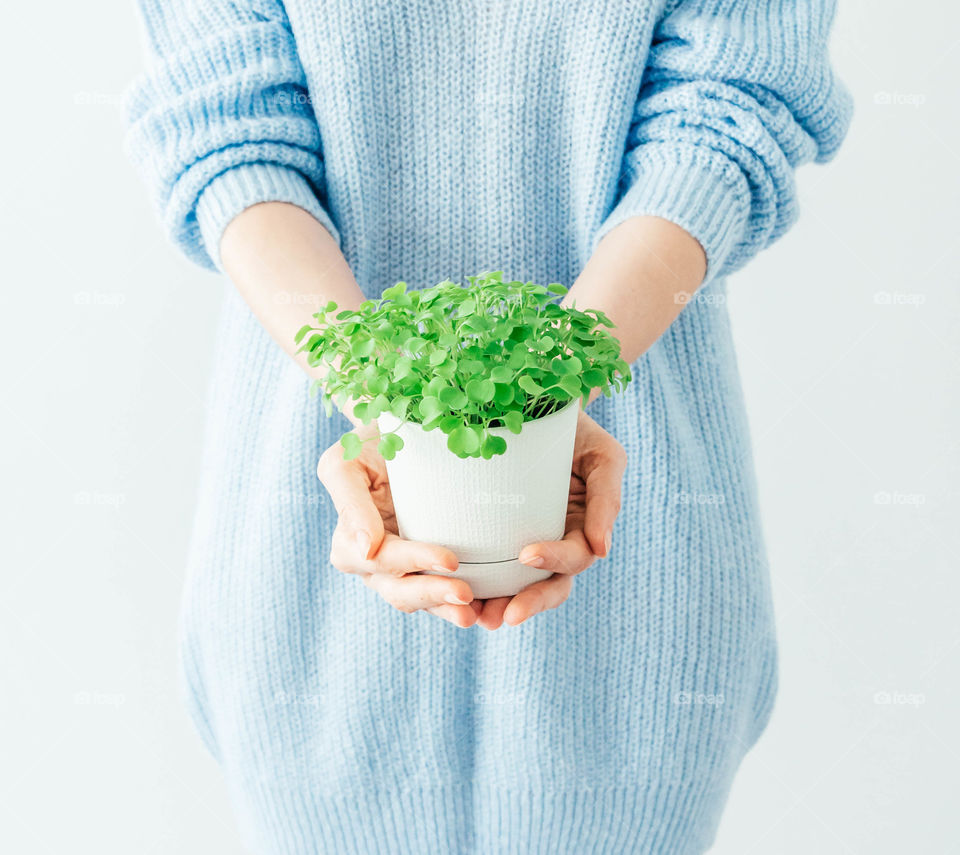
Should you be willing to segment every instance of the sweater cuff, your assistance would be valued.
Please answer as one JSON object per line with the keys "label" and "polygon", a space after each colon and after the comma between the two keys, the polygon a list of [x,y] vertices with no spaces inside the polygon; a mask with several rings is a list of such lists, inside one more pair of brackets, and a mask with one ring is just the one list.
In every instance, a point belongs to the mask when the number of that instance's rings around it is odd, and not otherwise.
{"label": "sweater cuff", "polygon": [[321,204],[308,180],[297,170],[277,164],[263,162],[237,165],[213,178],[201,193],[197,202],[195,214],[206,251],[215,266],[222,271],[219,247],[222,235],[231,221],[249,207],[262,202],[285,202],[296,205],[316,218],[339,244],[339,234],[329,215]]}
{"label": "sweater cuff", "polygon": [[741,170],[719,151],[699,146],[681,146],[648,143],[630,153],[631,162],[627,177],[627,190],[602,224],[595,239],[594,247],[607,232],[631,217],[647,215],[657,216],[679,225],[699,242],[706,255],[707,267],[704,283],[722,271],[733,250],[744,238],[750,211],[750,195],[748,183]]}

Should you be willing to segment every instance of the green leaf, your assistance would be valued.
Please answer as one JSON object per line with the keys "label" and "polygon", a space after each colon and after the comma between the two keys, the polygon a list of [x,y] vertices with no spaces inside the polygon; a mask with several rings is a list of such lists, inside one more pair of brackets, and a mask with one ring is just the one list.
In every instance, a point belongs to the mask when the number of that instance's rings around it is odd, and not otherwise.
{"label": "green leaf", "polygon": [[440,419],[439,426],[442,432],[446,434],[450,434],[454,430],[463,423],[461,416],[453,415],[447,415]]}
{"label": "green leaf", "polygon": [[560,378],[558,385],[572,396],[576,397],[580,395],[582,386],[580,378],[572,375],[567,375]]}
{"label": "green leaf", "polygon": [[522,375],[518,381],[519,387],[534,397],[543,393],[544,388],[527,375]]}
{"label": "green leaf", "polygon": [[356,433],[350,432],[342,436],[340,442],[344,449],[344,460],[352,460],[359,456],[362,450],[362,441]]}
{"label": "green leaf", "polygon": [[450,359],[433,369],[436,375],[447,380],[452,380],[456,374],[457,370],[457,363]]}
{"label": "green leaf", "polygon": [[385,460],[393,460],[397,452],[402,449],[404,444],[402,438],[395,433],[388,433],[383,435],[378,445],[378,451]]}
{"label": "green leaf", "polygon": [[353,406],[353,413],[362,423],[367,424],[372,420],[368,414],[369,403],[365,401],[360,401]]}
{"label": "green leaf", "polygon": [[403,345],[403,349],[411,353],[418,353],[426,347],[427,341],[421,337],[417,336],[413,336],[406,340]]}
{"label": "green leaf", "polygon": [[382,374],[374,373],[367,383],[367,388],[371,394],[378,395],[386,392],[390,384],[389,376]]}
{"label": "green leaf", "polygon": [[492,381],[496,383],[511,383],[514,377],[514,371],[508,367],[500,364],[492,369],[489,376]]}
{"label": "green leaf", "polygon": [[584,384],[591,388],[596,388],[602,386],[606,381],[606,376],[602,370],[595,368],[590,368],[582,373],[581,378]]}
{"label": "green leaf", "polygon": [[419,404],[419,410],[421,417],[424,421],[430,420],[446,412],[446,408],[439,399],[432,397],[424,397]]}
{"label": "green leaf", "polygon": [[470,455],[475,453],[479,450],[481,443],[479,432],[475,427],[464,425],[460,425],[448,435],[447,443],[449,450],[459,455]]}
{"label": "green leaf", "polygon": [[551,369],[558,374],[565,375],[570,375],[579,374],[583,368],[582,363],[576,356],[570,356],[564,359],[557,358],[551,361]]}
{"label": "green leaf", "polygon": [[456,348],[460,343],[460,338],[456,333],[450,332],[441,334],[436,341],[441,346],[449,349]]}
{"label": "green leaf", "polygon": [[439,397],[440,392],[449,385],[442,377],[436,376],[429,381],[424,388],[424,397]]}
{"label": "green leaf", "polygon": [[512,350],[507,365],[514,371],[518,370],[525,365],[527,354],[523,348],[518,347]]}
{"label": "green leaf", "polygon": [[537,379],[545,390],[559,383],[560,378],[552,374],[546,373]]}
{"label": "green leaf", "polygon": [[422,429],[426,431],[431,431],[439,427],[443,420],[441,416],[438,415],[428,420],[422,421],[421,424]]}
{"label": "green leaf", "polygon": [[616,327],[606,314],[599,310],[588,310],[587,313],[594,316],[600,324],[610,328]]}
{"label": "green leaf", "polygon": [[400,420],[405,419],[411,399],[407,397],[401,397],[393,400],[390,405],[389,410],[393,416]]}
{"label": "green leaf", "polygon": [[299,344],[306,334],[314,328],[308,324],[299,329],[294,338],[294,343]]}
{"label": "green leaf", "polygon": [[522,412],[516,411],[512,411],[503,415],[502,420],[507,428],[511,433],[518,434],[522,431],[523,417]]}
{"label": "green leaf", "polygon": [[376,343],[372,338],[366,337],[358,337],[352,341],[350,351],[352,356],[356,358],[361,358],[368,357],[372,354],[376,347]]}
{"label": "green leaf", "polygon": [[466,394],[458,388],[452,386],[448,386],[439,392],[438,398],[441,402],[451,409],[458,410],[463,408],[468,402],[468,398]]}
{"label": "green leaf", "polygon": [[500,407],[504,407],[512,403],[515,397],[515,391],[512,385],[501,383],[495,384],[494,403]]}
{"label": "green leaf", "polygon": [[370,403],[368,411],[368,414],[371,419],[375,419],[384,412],[388,412],[390,408],[390,400],[384,395],[379,393]]}
{"label": "green leaf", "polygon": [[568,289],[563,285],[559,283],[552,283],[547,286],[547,290],[552,294],[562,296],[568,294]]}
{"label": "green leaf", "polygon": [[406,282],[398,282],[398,283],[390,287],[383,291],[382,296],[383,300],[393,300],[404,295],[406,292]]}
{"label": "green leaf", "polygon": [[533,346],[536,351],[543,353],[547,352],[555,346],[556,342],[551,336],[545,335],[533,343]]}
{"label": "green leaf", "polygon": [[468,382],[465,388],[466,394],[470,401],[478,403],[487,403],[493,399],[495,392],[495,385],[491,380],[487,379],[476,378]]}
{"label": "green leaf", "polygon": [[490,459],[494,456],[501,455],[506,451],[507,445],[506,440],[502,437],[488,434],[484,440],[481,449],[481,454],[484,459]]}

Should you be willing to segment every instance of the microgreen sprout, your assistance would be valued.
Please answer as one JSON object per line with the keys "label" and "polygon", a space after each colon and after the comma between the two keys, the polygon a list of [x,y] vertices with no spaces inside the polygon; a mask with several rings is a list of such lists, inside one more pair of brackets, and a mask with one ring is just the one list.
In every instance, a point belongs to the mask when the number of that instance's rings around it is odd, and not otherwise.
{"label": "microgreen sprout", "polygon": [[[606,329],[614,326],[604,312],[557,304],[568,289],[558,283],[545,286],[504,279],[499,272],[470,277],[468,288],[448,280],[421,290],[409,290],[403,281],[385,290],[380,299],[364,301],[356,310],[339,311],[332,301],[314,315],[316,325],[305,325],[295,336],[311,366],[321,368],[323,377],[317,382],[327,414],[353,400],[355,415],[366,425],[388,412],[401,422],[419,423],[426,430],[440,429],[446,436],[448,449],[459,457],[490,458],[506,451],[506,439],[489,431],[500,426],[517,435],[525,423],[551,414],[577,398],[586,399],[594,388],[608,396],[624,388],[631,378],[629,366],[621,357],[619,343]],[[389,461],[404,445],[394,429],[379,435],[378,451]],[[346,459],[360,455],[363,440],[352,431],[341,439]]]}

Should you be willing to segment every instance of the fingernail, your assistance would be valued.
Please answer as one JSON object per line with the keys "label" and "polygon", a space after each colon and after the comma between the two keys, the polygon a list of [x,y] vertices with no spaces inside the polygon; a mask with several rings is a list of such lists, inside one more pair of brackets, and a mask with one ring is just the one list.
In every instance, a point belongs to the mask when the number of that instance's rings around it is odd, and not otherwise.
{"label": "fingernail", "polygon": [[451,569],[443,566],[439,564],[434,564],[431,569],[436,572],[447,574],[451,572],[454,572],[456,568]]}
{"label": "fingernail", "polygon": [[356,533],[355,538],[363,558],[367,559],[369,555],[371,540],[370,535],[365,531],[361,530]]}
{"label": "fingernail", "polygon": [[612,540],[612,531],[608,531],[605,533],[604,538],[605,554],[609,554],[611,548]]}
{"label": "fingernail", "polygon": [[536,555],[525,557],[521,557],[519,560],[525,565],[533,567],[541,567],[544,563],[544,557]]}
{"label": "fingernail", "polygon": [[459,605],[469,605],[468,601],[462,599],[454,594],[449,594],[445,596],[445,601],[450,604]]}

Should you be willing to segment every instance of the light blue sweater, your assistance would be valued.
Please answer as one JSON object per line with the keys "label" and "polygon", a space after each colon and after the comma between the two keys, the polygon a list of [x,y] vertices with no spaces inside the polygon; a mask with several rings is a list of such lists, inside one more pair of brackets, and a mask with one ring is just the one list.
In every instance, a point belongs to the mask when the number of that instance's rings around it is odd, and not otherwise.
{"label": "light blue sweater", "polygon": [[214,268],[219,237],[229,220],[252,203],[281,199],[308,210],[335,235],[362,288],[371,296],[400,279],[422,285],[496,268],[522,280],[572,282],[604,232],[631,215],[654,214],[676,221],[701,241],[709,260],[708,280],[666,334],[636,365],[628,392],[592,406],[593,415],[623,442],[631,459],[612,554],[577,578],[568,603],[517,628],[460,630],[427,614],[401,615],[326,561],[335,514],[313,473],[318,454],[346,427],[343,419],[326,420],[307,394],[308,381],[268,338],[236,295],[228,296],[221,324],[196,527],[184,602],[182,650],[189,706],[206,744],[222,764],[248,844],[255,853],[484,853],[702,853],[710,843],[736,767],[767,721],[775,690],[775,640],[747,431],[726,312],[723,277],[783,233],[796,217],[793,168],[837,151],[850,116],[850,100],[829,69],[826,45],[833,0],[190,0],[141,0],[150,50],[149,69],[131,91],[129,147],[173,239],[192,260]]}

